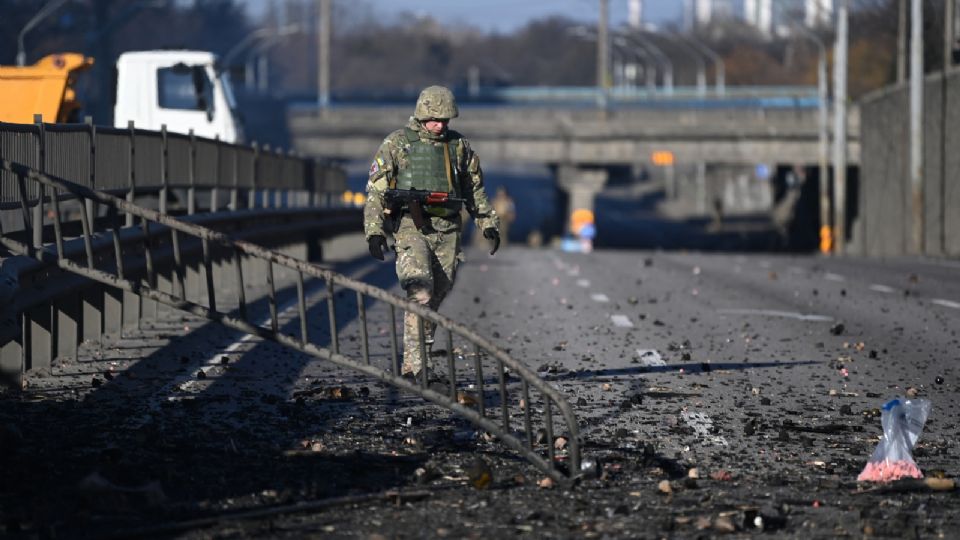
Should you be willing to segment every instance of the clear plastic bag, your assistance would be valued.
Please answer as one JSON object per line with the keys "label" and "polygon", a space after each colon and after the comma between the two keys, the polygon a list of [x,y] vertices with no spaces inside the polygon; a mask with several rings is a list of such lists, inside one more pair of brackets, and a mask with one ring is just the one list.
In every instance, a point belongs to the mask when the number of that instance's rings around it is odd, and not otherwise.
{"label": "clear plastic bag", "polygon": [[923,399],[907,399],[897,398],[884,404],[881,413],[881,421],[883,432],[882,438],[862,472],[858,476],[857,481],[887,482],[907,477],[914,478],[923,478],[923,475],[913,458],[912,451],[921,433],[931,408],[930,400]]}

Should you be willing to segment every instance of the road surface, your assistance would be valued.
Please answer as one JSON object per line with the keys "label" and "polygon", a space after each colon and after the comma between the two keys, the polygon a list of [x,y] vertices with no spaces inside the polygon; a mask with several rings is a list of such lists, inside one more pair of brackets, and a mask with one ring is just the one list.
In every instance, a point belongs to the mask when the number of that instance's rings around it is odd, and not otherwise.
{"label": "road surface", "polygon": [[[879,441],[881,405],[895,397],[927,398],[933,407],[913,455],[926,476],[957,476],[960,337],[960,266],[956,262],[914,259],[884,261],[785,255],[615,251],[586,254],[509,246],[494,257],[470,249],[454,292],[440,311],[498,342],[565,393],[580,417],[586,455],[597,473],[573,488],[542,487],[538,471],[445,411],[296,354],[190,318],[170,317],[103,350],[89,343],[79,361],[61,363],[50,376],[35,378],[23,395],[0,397],[6,467],[0,492],[7,532],[159,533],[204,538],[241,534],[293,538],[313,534],[336,537],[535,536],[690,537],[768,532],[798,538],[875,535],[949,537],[960,529],[960,500],[955,492],[892,492],[855,481]],[[340,269],[398,292],[391,265],[361,259]],[[469,469],[479,455],[491,465],[495,481],[486,491],[471,487]],[[372,306],[374,362],[386,360],[385,332]],[[267,509],[270,515],[241,513]]]}

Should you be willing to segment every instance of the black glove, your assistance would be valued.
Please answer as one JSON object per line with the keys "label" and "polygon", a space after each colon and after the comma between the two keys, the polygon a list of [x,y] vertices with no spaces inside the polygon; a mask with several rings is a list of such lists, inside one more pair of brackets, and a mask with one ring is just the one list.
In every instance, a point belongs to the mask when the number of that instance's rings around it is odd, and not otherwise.
{"label": "black glove", "polygon": [[494,255],[498,249],[500,244],[500,236],[498,230],[492,227],[484,229],[483,234],[484,238],[491,240],[492,246],[490,253],[490,255]]}
{"label": "black glove", "polygon": [[372,235],[367,239],[370,255],[379,260],[384,260],[384,251],[387,250],[387,244],[384,236],[380,235]]}

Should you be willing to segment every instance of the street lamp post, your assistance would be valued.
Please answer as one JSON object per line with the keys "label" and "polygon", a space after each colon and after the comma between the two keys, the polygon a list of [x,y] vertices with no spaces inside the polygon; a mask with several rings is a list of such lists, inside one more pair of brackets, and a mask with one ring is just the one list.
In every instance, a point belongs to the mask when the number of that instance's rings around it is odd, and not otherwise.
{"label": "street lamp post", "polygon": [[[286,37],[301,30],[299,25],[288,25],[275,34],[261,40],[251,51],[248,57],[246,64],[248,68],[253,65],[251,59],[256,57],[258,61],[256,77],[246,77],[246,82],[251,83],[256,79],[256,86],[258,91],[263,94],[267,92],[268,87],[269,61],[267,51],[279,43]],[[248,88],[253,85],[248,84]]]}
{"label": "street lamp post", "polygon": [[68,0],[51,0],[42,7],[40,11],[25,24],[18,34],[17,41],[16,65],[20,66],[24,66],[26,62],[26,57],[24,43],[24,39],[26,34],[44,19],[65,4]]}
{"label": "street lamp post", "polygon": [[717,95],[725,95],[725,64],[721,56],[711,49],[704,43],[691,34],[685,34],[684,37],[704,54],[708,56],[714,64],[715,70],[715,91]]}
{"label": "street lamp post", "polygon": [[229,68],[230,62],[241,52],[253,43],[258,40],[270,38],[280,38],[300,31],[300,25],[296,24],[293,24],[282,27],[277,30],[268,27],[260,28],[251,32],[237,43],[230,49],[224,55],[220,61],[220,66],[221,70],[225,70]]}
{"label": "street lamp post", "polygon": [[846,205],[847,126],[846,121],[848,35],[848,0],[838,0],[837,11],[837,37],[835,47],[834,76],[834,144],[833,148],[834,160],[833,166],[834,170],[834,252],[841,254],[845,252],[846,230]]}
{"label": "street lamp post", "polygon": [[617,35],[614,39],[614,44],[620,47],[624,50],[629,50],[642,63],[644,71],[645,82],[648,92],[652,95],[656,88],[656,69],[653,58],[646,49],[629,40],[623,35]]}
{"label": "street lamp post", "polygon": [[706,95],[706,64],[702,55],[694,48],[690,46],[676,34],[669,33],[664,35],[679,46],[684,50],[689,53],[696,63],[696,83],[698,96],[703,97]]}
{"label": "street lamp post", "polygon": [[798,24],[794,27],[799,33],[812,41],[816,46],[818,50],[817,81],[818,93],[819,175],[820,242],[821,252],[829,252],[832,242],[830,220],[831,214],[829,192],[828,151],[829,140],[828,131],[828,104],[826,72],[826,46],[822,39],[813,32]]}
{"label": "street lamp post", "polygon": [[923,13],[921,0],[912,0],[911,9],[909,104],[910,120],[909,124],[910,140],[910,151],[909,155],[912,214],[911,241],[914,252],[920,254],[924,253],[924,187],[923,164],[923,133],[922,129],[923,111]]}
{"label": "street lamp post", "polygon": [[663,89],[666,94],[673,94],[674,89],[673,72],[673,66],[672,62],[664,52],[649,39],[640,32],[624,35],[626,37],[646,50],[660,63],[663,76]]}

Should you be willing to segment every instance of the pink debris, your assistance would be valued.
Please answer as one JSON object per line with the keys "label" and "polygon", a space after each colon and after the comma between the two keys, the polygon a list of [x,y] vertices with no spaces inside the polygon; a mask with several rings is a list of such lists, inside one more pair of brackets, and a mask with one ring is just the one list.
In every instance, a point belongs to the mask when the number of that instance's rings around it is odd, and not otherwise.
{"label": "pink debris", "polygon": [[923,474],[917,466],[912,460],[898,460],[894,461],[886,460],[874,462],[868,462],[864,469],[857,477],[857,481],[883,482],[887,482],[896,480],[907,477],[912,478],[923,478]]}

